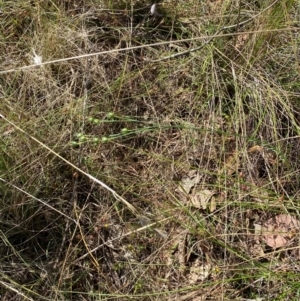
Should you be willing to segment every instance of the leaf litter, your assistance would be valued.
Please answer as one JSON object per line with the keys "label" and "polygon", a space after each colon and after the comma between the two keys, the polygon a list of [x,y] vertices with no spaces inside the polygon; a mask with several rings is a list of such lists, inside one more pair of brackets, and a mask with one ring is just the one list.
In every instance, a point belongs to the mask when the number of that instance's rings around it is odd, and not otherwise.
{"label": "leaf litter", "polygon": [[261,230],[262,238],[263,242],[267,244],[270,247],[274,249],[280,248],[286,246],[291,243],[293,239],[299,232],[300,222],[295,218],[290,215],[284,214],[280,214],[267,220],[262,226]]}

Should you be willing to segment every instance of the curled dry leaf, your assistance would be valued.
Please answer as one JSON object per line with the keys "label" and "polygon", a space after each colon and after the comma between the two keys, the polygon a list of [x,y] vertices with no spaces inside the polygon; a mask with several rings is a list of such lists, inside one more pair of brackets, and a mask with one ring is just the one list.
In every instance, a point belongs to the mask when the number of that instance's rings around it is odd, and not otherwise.
{"label": "curled dry leaf", "polygon": [[238,169],[240,163],[239,160],[238,154],[233,154],[235,155],[230,155],[226,160],[223,170],[227,175],[231,175],[235,173]]}
{"label": "curled dry leaf", "polygon": [[216,201],[216,197],[214,196],[211,197],[210,206],[210,212],[214,212],[215,211],[217,206]]}
{"label": "curled dry leaf", "polygon": [[201,265],[199,259],[193,264],[193,265],[190,269],[190,273],[188,276],[189,283],[192,285],[205,280],[207,278],[208,278],[211,272],[212,268],[211,264],[208,263],[206,264]]}
{"label": "curled dry leaf", "polygon": [[182,178],[179,189],[179,191],[189,194],[192,188],[197,185],[200,181],[201,177],[199,173],[195,170],[191,170],[186,176]]}
{"label": "curled dry leaf", "polygon": [[193,207],[200,209],[204,209],[205,210],[209,201],[215,193],[215,192],[206,189],[201,191],[200,191],[196,193],[191,198],[191,200]]}
{"label": "curled dry leaf", "polygon": [[267,220],[263,225],[261,229],[263,241],[269,246],[274,249],[282,247],[288,244],[292,239],[299,231],[300,223],[297,219],[289,215],[285,214],[281,214]]}
{"label": "curled dry leaf", "polygon": [[271,165],[276,163],[276,157],[272,152],[265,148],[261,146],[257,145],[256,145],[252,147],[247,151],[250,153],[254,153],[256,152],[261,154],[266,162],[266,163],[271,164]]}

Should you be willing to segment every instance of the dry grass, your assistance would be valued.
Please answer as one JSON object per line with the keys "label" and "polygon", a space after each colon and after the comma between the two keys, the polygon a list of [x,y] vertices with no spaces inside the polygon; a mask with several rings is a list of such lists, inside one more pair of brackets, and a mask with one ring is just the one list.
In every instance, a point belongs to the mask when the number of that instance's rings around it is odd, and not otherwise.
{"label": "dry grass", "polygon": [[[265,245],[263,238],[255,233],[255,226],[280,213],[300,218],[299,207],[299,140],[299,5],[296,0],[272,1],[193,1],[159,3],[156,10],[163,16],[149,16],[150,3],[84,0],[80,1],[21,1],[0,2],[1,26],[0,48],[2,55],[0,86],[0,114],[4,116],[1,123],[0,189],[0,300],[278,300],[299,300],[298,280],[300,254],[298,232],[283,248],[273,249]],[[213,192],[206,209],[202,202],[197,208],[191,202],[205,191]],[[33,66],[33,48],[45,64]],[[191,184],[187,192],[182,191],[187,182]]]}

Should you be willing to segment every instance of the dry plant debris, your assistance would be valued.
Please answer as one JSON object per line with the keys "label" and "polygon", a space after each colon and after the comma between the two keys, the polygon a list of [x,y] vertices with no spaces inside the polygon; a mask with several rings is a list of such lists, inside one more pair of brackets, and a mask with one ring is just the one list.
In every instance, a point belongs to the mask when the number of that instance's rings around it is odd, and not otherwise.
{"label": "dry plant debris", "polygon": [[211,202],[210,213],[216,209],[216,202],[214,197],[215,192],[207,189],[204,189],[204,190],[197,192],[193,195],[191,197],[191,203],[193,207],[200,209],[206,209],[209,202],[210,200]]}
{"label": "dry plant debris", "polygon": [[186,203],[191,204],[192,207],[205,210],[207,209],[209,202],[210,204],[209,209],[211,213],[216,209],[216,197],[214,196],[216,193],[215,191],[211,191],[207,189],[199,190],[198,186],[199,186],[201,178],[199,171],[194,170],[190,170],[187,175],[184,176],[181,180],[177,191],[180,192],[180,197],[182,201]]}
{"label": "dry plant debris", "polygon": [[267,220],[262,226],[261,231],[263,241],[270,247],[274,249],[281,248],[290,244],[295,236],[299,235],[300,221],[290,215],[284,214],[280,214]]}
{"label": "dry plant debris", "polygon": [[201,177],[200,173],[196,170],[190,170],[187,175],[184,176],[181,180],[180,186],[179,186],[178,190],[186,194],[189,194],[194,187],[200,182],[201,178]]}

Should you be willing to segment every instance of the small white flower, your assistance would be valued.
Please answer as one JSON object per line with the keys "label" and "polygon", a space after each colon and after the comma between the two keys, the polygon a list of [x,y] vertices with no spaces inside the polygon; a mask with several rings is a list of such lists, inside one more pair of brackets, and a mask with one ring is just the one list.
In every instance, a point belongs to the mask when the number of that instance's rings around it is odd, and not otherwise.
{"label": "small white flower", "polygon": [[153,15],[157,14],[156,13],[156,4],[154,4],[151,6],[150,13]]}
{"label": "small white flower", "polygon": [[33,58],[34,64],[39,65],[43,64],[42,63],[42,56],[37,55],[34,49],[33,50],[34,57]]}
{"label": "small white flower", "polygon": [[150,10],[150,14],[154,16],[161,17],[163,16],[157,12],[156,8],[156,4],[155,3],[151,6]]}

